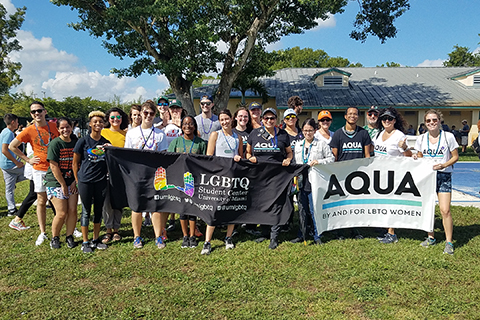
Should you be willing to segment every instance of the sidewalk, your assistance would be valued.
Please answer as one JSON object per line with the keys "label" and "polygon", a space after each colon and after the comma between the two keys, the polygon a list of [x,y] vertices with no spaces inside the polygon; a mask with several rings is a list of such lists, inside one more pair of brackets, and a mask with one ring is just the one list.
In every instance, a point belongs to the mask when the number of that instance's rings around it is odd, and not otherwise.
{"label": "sidewalk", "polygon": [[479,197],[475,197],[456,190],[452,190],[452,200],[451,202],[453,206],[472,206],[478,208],[480,208],[480,195],[479,193]]}

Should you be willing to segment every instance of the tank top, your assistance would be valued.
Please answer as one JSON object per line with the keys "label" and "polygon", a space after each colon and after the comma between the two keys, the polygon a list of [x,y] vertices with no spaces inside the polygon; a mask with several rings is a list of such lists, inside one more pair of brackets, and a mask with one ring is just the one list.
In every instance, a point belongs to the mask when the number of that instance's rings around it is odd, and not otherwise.
{"label": "tank top", "polygon": [[239,154],[238,153],[239,139],[236,133],[232,131],[232,136],[224,134],[223,129],[217,131],[217,138],[215,148],[215,155],[221,157],[233,158],[234,156]]}

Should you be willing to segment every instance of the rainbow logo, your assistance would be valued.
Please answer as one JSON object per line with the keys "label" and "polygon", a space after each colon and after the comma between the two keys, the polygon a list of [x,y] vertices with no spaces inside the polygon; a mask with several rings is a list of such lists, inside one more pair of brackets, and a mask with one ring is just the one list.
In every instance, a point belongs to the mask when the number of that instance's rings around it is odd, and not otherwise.
{"label": "rainbow logo", "polygon": [[172,185],[167,184],[166,171],[163,167],[158,167],[155,173],[154,184],[155,191],[163,190],[176,189],[183,192],[187,195],[191,197],[194,195],[194,179],[191,173],[189,172],[184,173],[184,187]]}

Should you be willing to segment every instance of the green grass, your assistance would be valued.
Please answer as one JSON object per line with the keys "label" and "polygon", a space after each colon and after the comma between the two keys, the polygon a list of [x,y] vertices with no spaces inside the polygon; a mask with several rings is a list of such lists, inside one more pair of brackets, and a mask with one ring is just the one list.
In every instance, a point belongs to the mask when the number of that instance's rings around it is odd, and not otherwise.
{"label": "green grass", "polygon": [[464,153],[461,152],[462,148],[460,146],[458,149],[459,157],[459,161],[480,161],[480,160],[477,154],[473,151],[472,147],[468,147],[466,148],[466,152]]}
{"label": "green grass", "polygon": [[[3,195],[0,199],[0,257],[0,319],[252,319],[478,319],[480,312],[480,209],[453,207],[455,248],[455,256],[442,255],[444,236],[438,214],[435,224],[439,245],[426,249],[418,245],[425,235],[423,231],[397,230],[401,241],[393,245],[380,245],[371,231],[364,240],[350,240],[340,241],[327,239],[324,246],[292,244],[287,241],[295,236],[295,232],[282,234],[280,247],[270,251],[266,242],[258,244],[240,229],[240,234],[235,238],[236,250],[226,252],[222,239],[224,231],[216,231],[212,255],[200,256],[201,245],[195,249],[180,249],[180,229],[170,234],[166,249],[160,251],[155,247],[151,227],[142,230],[147,243],[143,249],[134,249],[129,214],[126,209],[121,230],[124,239],[106,250],[84,255],[79,248],[69,249],[62,242],[62,248],[53,252],[46,243],[36,248],[34,242],[39,233],[33,207],[24,219],[31,229],[21,232],[8,228],[9,218],[5,216],[6,204]],[[27,190],[28,182],[18,184],[17,197],[19,203]],[[49,209],[47,222],[49,231],[52,215]],[[0,183],[0,194],[4,193],[3,178]]]}

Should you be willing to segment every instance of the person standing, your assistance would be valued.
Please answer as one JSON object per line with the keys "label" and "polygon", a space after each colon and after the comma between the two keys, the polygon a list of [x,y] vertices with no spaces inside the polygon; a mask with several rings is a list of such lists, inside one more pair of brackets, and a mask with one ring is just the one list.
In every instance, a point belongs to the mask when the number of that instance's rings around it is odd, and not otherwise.
{"label": "person standing", "polygon": [[[470,128],[467,123],[467,120],[464,119],[462,122],[463,127],[461,128],[463,129],[459,130],[461,137],[462,153],[464,153],[466,152],[466,148],[468,144],[468,136],[470,129]],[[428,124],[427,126],[427,131],[428,129]]]}
{"label": "person standing", "polygon": [[[16,156],[29,163],[33,166],[33,178],[35,190],[37,194],[37,217],[40,230],[40,234],[35,243],[38,246],[48,239],[46,232],[46,205],[47,199],[46,188],[43,182],[49,166],[47,159],[47,152],[50,142],[55,138],[59,136],[59,133],[54,122],[46,122],[46,116],[47,112],[43,103],[38,101],[33,101],[30,106],[30,112],[33,118],[33,124],[25,129],[10,143],[9,148]],[[30,143],[33,149],[34,155],[32,158],[28,158],[18,147],[23,143]]]}
{"label": "person standing", "polygon": [[154,122],[154,126],[159,128],[160,129],[164,129],[167,124],[168,124],[170,119],[169,106],[169,101],[168,97],[164,96],[160,96],[156,101],[157,103],[157,109],[159,112],[159,117],[155,117]]}
{"label": "person standing", "polygon": [[[415,149],[419,152],[413,155],[414,159],[425,157],[434,161],[433,170],[437,171],[436,188],[440,212],[442,216],[442,221],[445,233],[446,241],[443,253],[453,255],[454,251],[453,240],[453,221],[450,209],[451,202],[452,180],[453,164],[458,161],[458,145],[452,133],[444,131],[440,129],[440,123],[442,119],[442,112],[432,109],[426,112],[424,116],[424,121],[426,124],[427,132],[416,139]],[[428,233],[428,237],[420,245],[424,247],[429,247],[436,244],[433,231]]]}
{"label": "person standing", "polygon": [[0,156],[0,168],[2,169],[3,177],[5,184],[5,195],[7,202],[8,216],[14,216],[17,212],[14,196],[15,184],[26,179],[24,176],[24,165],[14,153],[8,149],[9,145],[15,138],[15,131],[18,127],[18,118],[15,114],[7,113],[3,117],[6,127],[0,134],[0,141],[2,152]]}
{"label": "person standing", "polygon": [[[372,144],[370,136],[366,130],[357,125],[359,115],[359,111],[357,107],[350,107],[346,109],[344,117],[346,121],[346,125],[334,132],[334,134],[330,143],[331,148],[336,161],[343,161],[361,158],[370,158],[370,149]],[[353,233],[355,234],[355,238],[362,239],[363,237],[358,231],[357,229],[353,229]]]}
{"label": "person standing", "polygon": [[209,141],[210,134],[221,129],[221,126],[219,121],[218,116],[212,113],[212,109],[214,105],[212,97],[205,95],[201,97],[200,102],[201,114],[195,117],[198,126],[199,132],[199,137],[205,141]]}
{"label": "person standing", "polygon": [[252,121],[252,128],[255,129],[262,127],[262,115],[261,117],[262,111],[262,106],[260,103],[256,102],[251,102],[253,103],[250,103],[248,108],[250,113],[251,123]]}
{"label": "person standing", "polygon": [[130,130],[136,127],[141,125],[142,120],[141,113],[141,106],[137,104],[132,104],[129,113],[129,121],[128,130]]}
{"label": "person standing", "polygon": [[329,130],[330,127],[332,123],[332,117],[331,113],[327,110],[322,110],[318,115],[317,120],[318,118],[318,129],[315,133],[315,138],[318,140],[322,140],[328,145],[330,142],[334,133],[333,131]]}

